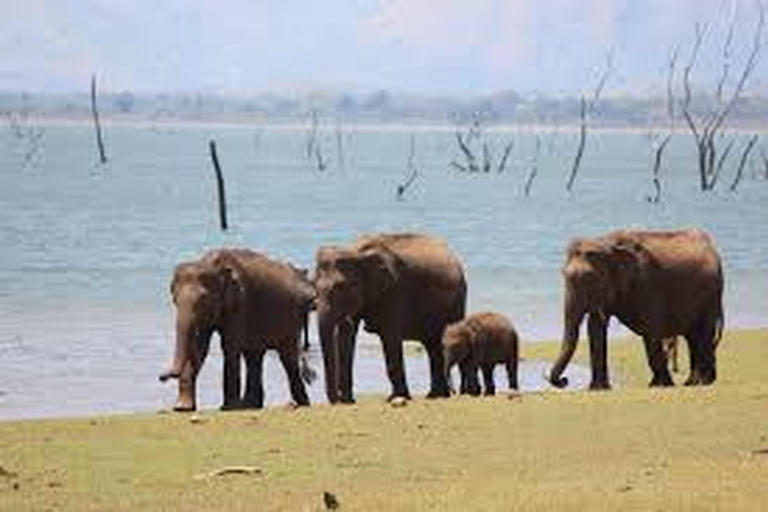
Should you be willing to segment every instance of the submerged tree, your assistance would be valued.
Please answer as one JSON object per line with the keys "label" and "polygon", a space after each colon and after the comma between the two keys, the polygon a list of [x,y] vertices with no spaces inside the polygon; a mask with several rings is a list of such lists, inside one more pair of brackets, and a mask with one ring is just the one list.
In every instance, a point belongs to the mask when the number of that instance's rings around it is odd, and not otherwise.
{"label": "submerged tree", "polygon": [[[734,20],[730,22],[723,47],[721,71],[717,79],[711,107],[706,111],[698,115],[694,111],[692,103],[694,98],[691,73],[698,60],[702,44],[708,29],[707,25],[696,24],[694,39],[689,60],[682,72],[682,82],[683,96],[680,102],[680,111],[694,139],[697,153],[697,165],[700,189],[704,191],[710,191],[714,189],[721,174],[723,163],[733,144],[733,140],[728,141],[722,154],[718,157],[718,144],[722,139],[720,135],[728,117],[739,100],[746,84],[753,73],[757,64],[762,44],[762,36],[764,25],[764,7],[758,2],[758,16],[752,42],[742,68],[728,94],[727,89],[731,80],[734,28]],[[735,190],[745,163],[754,145],[748,142],[744,148],[737,172],[738,178],[731,190]]]}
{"label": "submerged tree", "polygon": [[600,75],[594,90],[589,98],[583,93],[580,98],[580,117],[579,140],[567,183],[566,189],[569,193],[572,189],[579,171],[587,139],[589,117],[594,113],[596,106],[605,87],[607,81],[613,69],[613,52],[611,49],[606,58],[606,64]]}

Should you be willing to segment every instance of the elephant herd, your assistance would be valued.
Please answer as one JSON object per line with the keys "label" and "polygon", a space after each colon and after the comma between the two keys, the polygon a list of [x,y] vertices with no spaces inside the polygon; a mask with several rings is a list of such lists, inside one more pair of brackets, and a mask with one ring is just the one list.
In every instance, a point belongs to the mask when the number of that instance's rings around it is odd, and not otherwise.
{"label": "elephant herd", "polygon": [[[460,393],[480,394],[479,369],[486,394],[494,394],[493,367],[502,363],[507,371],[509,388],[517,389],[518,334],[504,315],[488,312],[466,316],[467,283],[461,263],[444,242],[427,235],[398,233],[362,236],[349,246],[323,246],[316,251],[314,274],[247,249],[218,249],[176,267],[170,288],[176,311],[176,342],[172,365],[160,375],[160,380],[178,379],[177,411],[196,410],[196,379],[207,354],[213,331],[220,335],[223,357],[223,409],[263,407],[262,360],[267,349],[276,349],[289,381],[292,398],[297,405],[309,405],[305,384],[313,377],[300,343],[303,331],[306,349],[309,313],[316,311],[328,402],[354,403],[353,369],[356,335],[360,326],[380,337],[391,391],[389,398],[411,398],[404,371],[403,340],[418,340],[424,345],[430,364],[430,397],[447,397],[451,394],[450,370],[458,364],[461,376]],[[562,272],[565,286],[564,327],[561,350],[547,377],[552,385],[563,388],[569,382],[563,374],[576,348],[581,322],[587,317],[591,372],[590,389],[610,388],[606,353],[606,332],[609,318],[614,316],[643,339],[654,386],[673,385],[667,362],[667,343],[680,335],[687,340],[691,370],[685,385],[708,385],[716,380],[715,351],[723,329],[723,277],[720,259],[710,237],[697,229],[676,231],[618,231],[596,238],[574,240],[569,245]],[[245,391],[241,392],[241,361],[246,362]]]}

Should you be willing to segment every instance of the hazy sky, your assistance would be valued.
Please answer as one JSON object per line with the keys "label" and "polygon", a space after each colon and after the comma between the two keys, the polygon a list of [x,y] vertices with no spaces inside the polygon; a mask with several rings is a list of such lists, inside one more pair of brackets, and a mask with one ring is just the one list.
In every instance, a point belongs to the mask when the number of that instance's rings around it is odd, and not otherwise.
{"label": "hazy sky", "polygon": [[[505,90],[556,92],[573,92],[593,87],[607,54],[613,49],[615,70],[607,86],[609,90],[640,92],[664,87],[666,62],[673,47],[679,45],[681,63],[688,59],[697,21],[709,26],[702,59],[693,76],[701,83],[710,83],[721,68],[726,29],[730,20],[735,20],[733,66],[736,70],[751,42],[757,22],[756,0],[359,0],[0,0],[0,90],[65,91],[87,90],[90,73],[97,72],[103,89],[145,91],[301,91],[312,89],[390,90],[440,93]],[[758,90],[768,84],[768,53],[764,54],[750,88]]]}

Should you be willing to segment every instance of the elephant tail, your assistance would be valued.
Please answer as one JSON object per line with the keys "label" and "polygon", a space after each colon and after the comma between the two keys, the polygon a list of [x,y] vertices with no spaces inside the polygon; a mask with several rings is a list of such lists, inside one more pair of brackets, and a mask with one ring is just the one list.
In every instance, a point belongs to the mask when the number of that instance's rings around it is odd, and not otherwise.
{"label": "elephant tail", "polygon": [[301,377],[304,381],[306,383],[310,385],[317,379],[317,372],[310,365],[306,354],[302,352],[299,357],[299,369]]}
{"label": "elephant tail", "polygon": [[303,343],[302,348],[304,352],[308,351],[310,347],[309,338],[309,308],[303,313]]}
{"label": "elephant tail", "polygon": [[717,316],[716,323],[717,321],[715,336],[713,342],[714,348],[716,349],[720,341],[721,341],[724,329],[724,312],[722,306],[722,302],[718,306]]}

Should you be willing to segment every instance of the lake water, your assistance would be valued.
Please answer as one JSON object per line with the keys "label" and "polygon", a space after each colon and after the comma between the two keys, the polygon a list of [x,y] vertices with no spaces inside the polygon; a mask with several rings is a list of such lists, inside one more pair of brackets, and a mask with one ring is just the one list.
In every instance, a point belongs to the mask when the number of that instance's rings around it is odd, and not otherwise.
{"label": "lake water", "polygon": [[[29,144],[0,124],[0,418],[79,415],[108,412],[150,411],[170,406],[175,398],[175,385],[157,383],[157,374],[171,358],[173,343],[173,314],[167,288],[174,264],[221,245],[244,245],[310,268],[316,246],[351,242],[361,232],[413,230],[442,236],[464,261],[469,283],[469,311],[492,309],[509,315],[526,343],[560,337],[562,296],[559,268],[569,239],[629,227],[657,228],[700,227],[714,235],[725,264],[727,328],[768,326],[768,181],[758,178],[761,169],[749,165],[739,191],[698,192],[693,144],[686,134],[676,135],[667,151],[662,202],[650,205],[652,152],[647,134],[631,132],[591,133],[573,193],[564,190],[578,135],[548,131],[538,136],[530,129],[508,129],[484,134],[497,160],[506,140],[516,141],[504,173],[466,174],[450,168],[451,159],[464,163],[451,129],[422,127],[344,127],[319,131],[318,138],[327,166],[322,172],[306,154],[306,128],[215,124],[106,124],[105,133],[109,164],[98,165],[91,126],[74,123],[36,124],[43,134],[33,158],[26,160]],[[357,392],[388,393],[381,353],[376,341],[361,335],[361,353],[357,360]],[[215,137],[227,185],[230,231],[218,231],[214,176],[208,154],[208,140]],[[200,406],[213,408],[220,403],[220,355],[215,344],[200,381]],[[267,402],[280,403],[287,399],[287,384],[274,358],[267,359]],[[408,360],[408,380],[414,395],[427,392],[426,361],[418,357]],[[540,389],[545,363],[524,362],[523,389]],[[396,187],[406,179],[412,137],[414,142],[413,163],[419,175],[400,201],[396,196]],[[532,166],[539,169],[528,198],[523,191]],[[723,174],[728,185],[736,158],[732,157]],[[315,383],[310,395],[322,400],[322,383]],[[583,369],[575,369],[577,380],[584,381]],[[319,354],[312,353],[319,371]]]}

